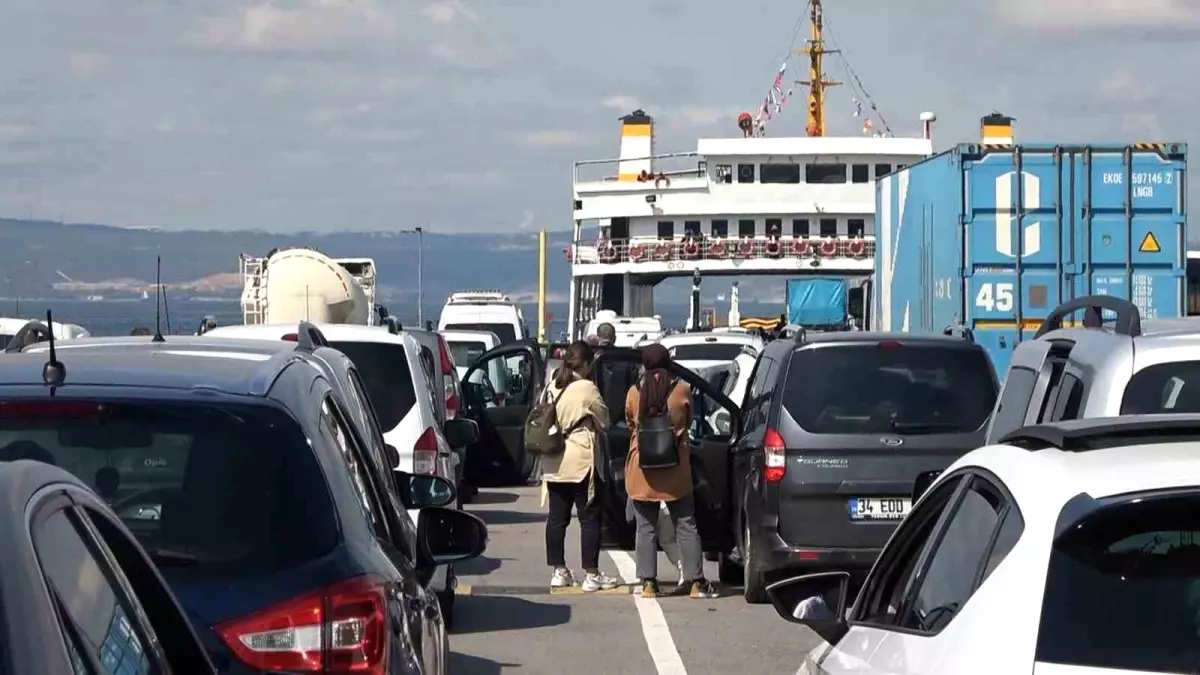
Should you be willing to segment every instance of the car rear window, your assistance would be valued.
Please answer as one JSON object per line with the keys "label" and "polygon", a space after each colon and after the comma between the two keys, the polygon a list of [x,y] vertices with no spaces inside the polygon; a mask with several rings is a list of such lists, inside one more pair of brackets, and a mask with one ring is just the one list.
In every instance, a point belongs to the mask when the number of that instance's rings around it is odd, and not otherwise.
{"label": "car rear window", "polygon": [[788,369],[783,400],[785,408],[804,430],[818,434],[901,433],[908,434],[962,433],[978,430],[990,415],[996,398],[996,386],[989,361],[982,350],[947,346],[886,342],[880,344],[832,345],[803,349],[795,353]]}
{"label": "car rear window", "polygon": [[683,344],[670,348],[671,356],[677,360],[731,361],[741,354],[742,345],[737,343],[727,343],[716,342],[714,343],[705,343]]}
{"label": "car rear window", "polygon": [[443,330],[448,331],[476,331],[489,332],[494,334],[498,337],[502,344],[505,344],[516,341],[516,332],[513,324],[497,323],[461,323],[459,324],[449,324],[445,326]]}
{"label": "car rear window", "polygon": [[484,342],[468,341],[447,341],[453,358],[457,366],[462,367],[468,367],[487,351],[487,346]]}
{"label": "car rear window", "polygon": [[386,433],[394,429],[416,404],[416,395],[405,349],[401,344],[369,342],[344,342],[334,341],[329,344],[350,358],[358,372],[376,413],[381,430]]}
{"label": "car rear window", "polygon": [[1121,415],[1167,413],[1200,413],[1200,361],[1178,361],[1150,366],[1135,373],[1126,386],[1121,405]]}
{"label": "car rear window", "polygon": [[93,488],[118,514],[145,549],[158,557],[164,573],[177,573],[191,579],[268,573],[306,563],[331,551],[338,538],[334,509],[322,471],[302,429],[284,412],[265,406],[41,400],[0,402],[0,461],[31,459],[57,465]]}
{"label": "car rear window", "polygon": [[1125,671],[1174,673],[1195,672],[1200,658],[1200,493],[1127,500],[1099,511],[1068,531],[1054,544],[1049,562],[1036,651],[1037,661]]}

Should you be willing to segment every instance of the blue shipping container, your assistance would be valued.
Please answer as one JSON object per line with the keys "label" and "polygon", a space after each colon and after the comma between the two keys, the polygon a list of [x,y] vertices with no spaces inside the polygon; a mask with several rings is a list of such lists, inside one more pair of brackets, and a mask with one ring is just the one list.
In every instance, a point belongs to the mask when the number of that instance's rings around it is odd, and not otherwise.
{"label": "blue shipping container", "polygon": [[1185,204],[1186,144],[1157,144],[1060,146],[1032,145],[1005,147],[964,144],[880,179],[877,184],[875,281],[871,326],[882,330],[934,332],[959,321],[974,331],[976,340],[989,351],[999,375],[1004,378],[1014,345],[1031,337],[1049,311],[1066,300],[1092,294],[1108,294],[1132,299],[1146,318],[1183,316],[1185,311],[1186,229]]}
{"label": "blue shipping container", "polygon": [[787,318],[789,323],[812,327],[819,326],[845,326],[848,314],[848,296],[847,281],[843,278],[819,277],[805,277],[807,278],[789,280],[786,288]]}

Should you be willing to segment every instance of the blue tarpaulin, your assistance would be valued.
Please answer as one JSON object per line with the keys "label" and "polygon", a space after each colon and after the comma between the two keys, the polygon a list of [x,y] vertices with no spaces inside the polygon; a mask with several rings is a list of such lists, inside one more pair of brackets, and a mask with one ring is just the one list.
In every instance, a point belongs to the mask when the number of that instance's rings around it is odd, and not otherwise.
{"label": "blue tarpaulin", "polygon": [[813,277],[809,278],[789,280],[787,288],[787,314],[789,323],[807,326],[821,326],[844,325],[847,319],[848,310],[847,283],[842,278]]}

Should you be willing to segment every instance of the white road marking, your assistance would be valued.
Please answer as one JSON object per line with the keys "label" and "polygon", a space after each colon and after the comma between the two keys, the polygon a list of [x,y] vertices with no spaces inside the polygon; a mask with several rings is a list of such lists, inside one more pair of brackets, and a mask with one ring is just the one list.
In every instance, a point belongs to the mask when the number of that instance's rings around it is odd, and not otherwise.
{"label": "white road marking", "polygon": [[675,644],[663,612],[656,598],[641,598],[639,582],[636,573],[636,564],[630,553],[623,551],[607,551],[624,583],[633,585],[634,601],[637,608],[647,646],[658,675],[686,675],[687,671]]}

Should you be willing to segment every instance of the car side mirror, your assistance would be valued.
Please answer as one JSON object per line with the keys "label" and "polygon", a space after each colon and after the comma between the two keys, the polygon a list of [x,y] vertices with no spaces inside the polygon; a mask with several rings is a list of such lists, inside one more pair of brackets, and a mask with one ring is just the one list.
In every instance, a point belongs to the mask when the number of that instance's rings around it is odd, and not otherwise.
{"label": "car side mirror", "polygon": [[930,471],[919,474],[914,482],[914,485],[911,496],[911,501],[913,505],[919,500],[941,473],[940,471]]}
{"label": "car side mirror", "polygon": [[477,557],[485,551],[488,538],[487,527],[481,519],[467,512],[455,509],[437,508],[425,508],[420,511],[417,527],[417,534],[422,562],[434,566],[456,563]]}
{"label": "car side mirror", "polygon": [[848,631],[846,616],[850,576],[848,572],[824,572],[795,577],[771,584],[765,589],[778,615],[788,621],[806,626],[831,645],[836,645]]}
{"label": "car side mirror", "polygon": [[443,427],[444,433],[448,444],[453,448],[463,448],[477,441],[479,436],[479,431],[478,426],[475,421],[463,418],[459,418],[446,421]]}
{"label": "car side mirror", "polygon": [[730,436],[732,432],[731,414],[728,410],[722,409],[714,413],[713,421],[713,425],[717,434],[721,436]]}
{"label": "car side mirror", "polygon": [[447,479],[435,476],[412,474],[397,470],[395,472],[398,496],[403,506],[407,509],[420,509],[445,506],[454,502],[457,495],[454,485]]}

